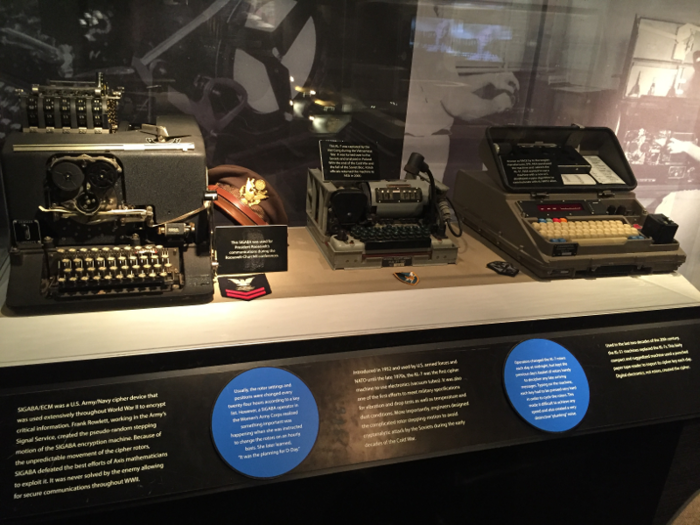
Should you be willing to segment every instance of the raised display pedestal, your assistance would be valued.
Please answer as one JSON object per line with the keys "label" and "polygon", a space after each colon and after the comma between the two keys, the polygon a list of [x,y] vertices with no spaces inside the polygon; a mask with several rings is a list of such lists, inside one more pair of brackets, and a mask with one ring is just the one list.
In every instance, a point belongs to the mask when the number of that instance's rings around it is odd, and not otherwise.
{"label": "raised display pedestal", "polygon": [[[468,234],[459,240],[460,254],[457,265],[412,268],[420,277],[419,286],[411,287],[398,281],[391,274],[402,269],[331,270],[304,227],[290,230],[289,272],[268,274],[272,295],[249,302],[221,299],[217,290],[215,300],[206,305],[17,317],[6,311],[0,319],[0,367],[17,366],[241,345],[435,329],[659,310],[700,306],[700,294],[686,279],[676,274],[537,282],[523,273],[514,278],[498,275],[485,267],[487,263],[501,258]],[[0,298],[4,297],[5,280],[0,287]]]}

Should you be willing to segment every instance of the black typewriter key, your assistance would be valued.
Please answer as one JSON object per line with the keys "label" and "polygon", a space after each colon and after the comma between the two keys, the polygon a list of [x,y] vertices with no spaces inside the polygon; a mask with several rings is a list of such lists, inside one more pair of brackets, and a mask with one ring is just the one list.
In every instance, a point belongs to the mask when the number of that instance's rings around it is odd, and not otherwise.
{"label": "black typewriter key", "polygon": [[79,165],[69,161],[62,161],[52,165],[50,172],[52,181],[56,187],[63,191],[70,192],[78,190],[82,186],[85,176]]}

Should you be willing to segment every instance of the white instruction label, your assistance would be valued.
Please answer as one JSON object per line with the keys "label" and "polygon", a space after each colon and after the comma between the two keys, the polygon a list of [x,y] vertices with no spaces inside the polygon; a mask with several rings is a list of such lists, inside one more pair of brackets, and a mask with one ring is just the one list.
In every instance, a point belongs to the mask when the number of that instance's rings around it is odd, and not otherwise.
{"label": "white instruction label", "polygon": [[626,184],[599,156],[584,156],[584,158],[591,166],[590,175],[600,184]]}
{"label": "white instruction label", "polygon": [[590,176],[586,174],[562,174],[561,176],[564,185],[596,185],[596,181]]}

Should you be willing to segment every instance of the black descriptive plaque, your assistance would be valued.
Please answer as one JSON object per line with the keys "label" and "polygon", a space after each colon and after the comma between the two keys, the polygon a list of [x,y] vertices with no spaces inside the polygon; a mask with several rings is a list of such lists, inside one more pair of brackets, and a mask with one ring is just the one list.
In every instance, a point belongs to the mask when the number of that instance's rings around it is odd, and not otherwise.
{"label": "black descriptive plaque", "polygon": [[555,163],[548,156],[534,157],[525,157],[523,158],[512,155],[501,159],[504,167],[504,171],[510,186],[527,188],[532,187],[538,187],[545,188],[554,186],[558,187],[562,185],[562,179]]}
{"label": "black descriptive plaque", "polygon": [[375,146],[371,144],[364,144],[348,143],[339,141],[321,140],[319,144],[324,180],[331,181],[373,181],[380,180],[377,165],[377,154]]}
{"label": "black descriptive plaque", "polygon": [[[4,392],[0,405],[0,452],[4,462],[0,503],[5,518],[15,518],[79,508],[254,485],[273,478],[285,480],[373,465],[489,448],[697,416],[700,412],[700,369],[698,365],[698,323],[678,322],[644,328],[608,329],[388,349],[214,367],[206,369],[117,378],[106,384],[95,381],[32,392]],[[568,424],[555,423],[564,413],[577,418]],[[507,398],[504,373],[514,379]],[[580,391],[587,384],[589,396]]]}
{"label": "black descriptive plaque", "polygon": [[382,262],[382,267],[399,267],[412,266],[413,256],[394,256],[392,257],[383,257]]}
{"label": "black descriptive plaque", "polygon": [[218,273],[222,275],[276,272],[287,271],[288,267],[288,260],[287,225],[268,225],[266,226],[217,226],[215,232],[215,248],[219,265]]}
{"label": "black descriptive plaque", "polygon": [[[570,146],[536,147],[538,146],[524,147],[519,145],[511,147],[507,153],[502,153],[499,157],[509,186],[515,188],[537,188],[560,187],[564,185],[595,185],[597,179],[588,175],[591,171],[591,165],[583,156]],[[596,159],[605,169],[610,170],[598,157],[591,157]],[[614,182],[624,183],[613,171],[612,175],[618,180]]]}

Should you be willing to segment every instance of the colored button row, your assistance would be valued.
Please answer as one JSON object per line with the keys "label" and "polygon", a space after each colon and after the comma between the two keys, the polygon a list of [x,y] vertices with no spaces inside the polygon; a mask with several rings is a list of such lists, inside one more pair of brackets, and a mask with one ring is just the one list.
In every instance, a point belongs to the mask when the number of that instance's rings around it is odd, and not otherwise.
{"label": "colored button row", "polygon": [[568,222],[566,218],[553,218],[555,219],[549,218],[545,219],[541,218],[537,220],[540,223],[566,223]]}

